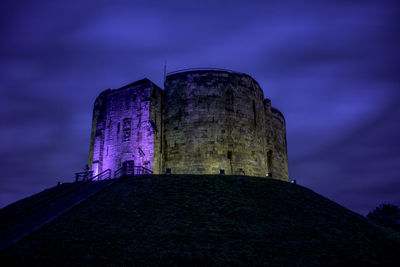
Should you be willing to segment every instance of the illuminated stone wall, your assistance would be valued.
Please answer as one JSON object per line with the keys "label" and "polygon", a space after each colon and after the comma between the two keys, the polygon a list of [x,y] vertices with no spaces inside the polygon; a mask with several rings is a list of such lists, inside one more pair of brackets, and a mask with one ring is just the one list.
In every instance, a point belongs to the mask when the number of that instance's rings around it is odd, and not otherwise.
{"label": "illuminated stone wall", "polygon": [[284,118],[276,114],[277,110],[271,108],[268,100],[264,101],[263,93],[257,82],[248,75],[227,71],[205,70],[181,72],[167,76],[165,83],[165,167],[171,169],[172,173],[217,174],[222,169],[228,174],[240,174],[256,176],[265,176],[271,173],[277,179],[288,180],[285,127]]}
{"label": "illuminated stone wall", "polygon": [[111,169],[114,172],[121,167],[123,162],[129,160],[134,160],[135,165],[145,167],[157,171],[160,167],[161,142],[162,136],[161,131],[162,101],[162,90],[146,79],[145,79],[116,90],[107,90],[101,93],[95,102],[93,116],[92,131],[89,158],[89,164],[95,175],[107,169]]}
{"label": "illuminated stone wall", "polygon": [[286,127],[285,120],[283,115],[280,111],[275,108],[271,107],[271,103],[269,99],[265,99],[264,102],[265,113],[266,129],[266,140],[267,162],[268,172],[273,174],[274,178],[276,178],[284,180],[288,180],[288,165],[287,152],[286,131]]}
{"label": "illuminated stone wall", "polygon": [[276,109],[271,107],[270,100],[264,98],[262,90],[256,81],[248,75],[224,70],[193,70],[173,73],[166,77],[164,91],[146,79],[134,83],[116,90],[106,90],[99,95],[94,105],[89,164],[95,174],[110,168],[114,172],[127,160],[134,160],[136,165],[151,169],[155,174],[162,173],[169,167],[174,174],[219,174],[221,169],[227,174],[239,174],[255,176],[265,176],[271,173],[274,178],[288,181],[288,170],[285,121],[283,115]]}

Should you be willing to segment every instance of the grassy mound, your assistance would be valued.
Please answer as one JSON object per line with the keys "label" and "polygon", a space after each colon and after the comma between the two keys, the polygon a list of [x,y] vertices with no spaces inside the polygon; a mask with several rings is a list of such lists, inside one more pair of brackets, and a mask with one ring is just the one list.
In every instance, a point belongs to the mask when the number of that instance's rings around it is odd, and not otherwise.
{"label": "grassy mound", "polygon": [[263,178],[238,176],[194,175],[148,176],[123,178],[14,245],[0,252],[0,262],[19,265],[65,265],[72,266],[87,265],[228,265],[343,266],[396,265],[400,259],[400,238],[397,233],[379,226],[304,187],[280,181]]}
{"label": "grassy mound", "polygon": [[1,209],[0,210],[0,228],[12,222],[17,219],[22,215],[26,214],[39,208],[44,205],[72,190],[77,187],[78,183],[67,183],[48,189],[36,194],[13,203]]}

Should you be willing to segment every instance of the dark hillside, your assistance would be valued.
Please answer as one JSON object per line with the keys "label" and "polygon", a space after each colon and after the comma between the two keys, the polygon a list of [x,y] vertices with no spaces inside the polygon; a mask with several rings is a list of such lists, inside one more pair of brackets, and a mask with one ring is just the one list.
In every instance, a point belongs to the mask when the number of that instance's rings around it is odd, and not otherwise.
{"label": "dark hillside", "polygon": [[344,266],[395,265],[400,262],[400,238],[397,233],[379,226],[304,187],[280,181],[263,178],[239,176],[164,175],[154,176],[149,175],[123,178],[20,241],[12,246],[0,252],[0,263],[11,265],[104,265],[231,265]]}
{"label": "dark hillside", "polygon": [[55,187],[44,190],[41,192],[13,203],[5,207],[0,210],[0,227],[9,223],[16,219],[23,214],[35,209],[40,206],[45,204],[73,189],[79,185],[74,183],[66,183]]}

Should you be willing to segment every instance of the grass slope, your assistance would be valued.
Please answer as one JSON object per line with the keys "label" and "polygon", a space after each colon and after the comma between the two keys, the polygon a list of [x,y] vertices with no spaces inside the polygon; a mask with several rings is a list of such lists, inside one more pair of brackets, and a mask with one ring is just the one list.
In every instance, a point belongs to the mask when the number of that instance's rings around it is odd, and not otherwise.
{"label": "grass slope", "polygon": [[0,263],[11,265],[100,265],[226,265],[343,266],[396,265],[400,258],[400,238],[397,233],[373,224],[364,218],[303,187],[285,182],[263,178],[239,176],[193,175],[161,175],[123,178],[14,245],[0,252]]}
{"label": "grass slope", "polygon": [[75,188],[78,185],[75,183],[67,183],[48,189],[44,190],[41,192],[36,194],[13,203],[1,209],[0,210],[0,228],[7,224],[12,222],[17,219],[22,215],[26,214],[40,206],[51,201],[52,200]]}

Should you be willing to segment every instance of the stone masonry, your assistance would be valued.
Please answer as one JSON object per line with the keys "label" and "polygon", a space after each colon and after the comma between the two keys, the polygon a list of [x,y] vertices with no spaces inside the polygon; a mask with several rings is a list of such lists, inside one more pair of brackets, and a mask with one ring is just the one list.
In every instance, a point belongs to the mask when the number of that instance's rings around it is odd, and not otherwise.
{"label": "stone masonry", "polygon": [[95,175],[107,169],[114,171],[121,167],[124,161],[133,160],[136,165],[145,167],[152,170],[157,173],[161,170],[161,155],[163,91],[149,80],[145,79],[128,85],[116,90],[107,90],[101,93],[95,102],[94,106],[90,148],[89,159],[89,165]]}
{"label": "stone masonry", "polygon": [[237,174],[255,176],[271,176],[277,179],[288,181],[288,168],[285,119],[281,112],[272,107],[269,99],[264,99],[263,92],[257,82],[249,75],[226,70],[197,69],[171,73],[166,78],[163,91],[146,78],[118,89],[103,91],[96,100],[94,106],[89,160],[89,164],[95,175],[107,169],[114,171],[121,167],[124,161],[133,160],[135,165],[149,168],[156,174],[163,173],[168,168],[175,174],[219,174],[221,169],[228,175]]}

